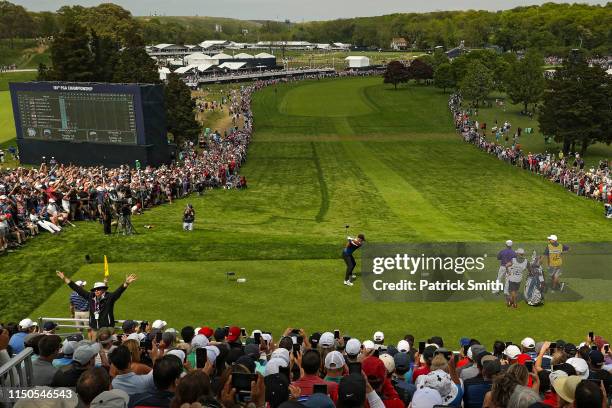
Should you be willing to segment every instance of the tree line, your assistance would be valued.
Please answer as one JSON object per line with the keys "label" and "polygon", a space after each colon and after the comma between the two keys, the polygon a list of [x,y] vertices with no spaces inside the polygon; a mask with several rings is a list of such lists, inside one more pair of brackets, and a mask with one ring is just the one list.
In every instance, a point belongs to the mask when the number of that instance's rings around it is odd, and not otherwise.
{"label": "tree line", "polygon": [[[612,3],[601,5],[548,3],[494,12],[477,10],[432,12],[428,13],[399,13],[375,17],[352,18],[300,23],[269,21],[258,22],[229,19],[164,17],[133,18],[121,7],[108,3],[96,7],[64,6],[56,12],[33,13],[6,1],[0,1],[0,39],[50,37],[63,30],[67,19],[72,18],[89,27],[94,27],[99,34],[125,38],[128,33],[139,32],[146,43],[198,43],[205,39],[223,39],[241,42],[251,42],[259,40],[301,40],[316,43],[343,42],[371,48],[389,48],[392,38],[403,36],[413,48],[421,50],[432,49],[437,46],[453,47],[463,40],[468,47],[478,48],[493,44],[510,51],[536,49],[545,54],[561,55],[573,48],[582,48],[599,55],[608,55],[612,50]],[[216,23],[223,27],[222,33],[215,30]]]}
{"label": "tree line", "polygon": [[[63,29],[54,35],[50,44],[51,66],[40,64],[38,70],[38,80],[48,81],[126,83],[161,84],[156,62],[144,50],[144,40],[141,33],[128,23],[132,20],[130,14],[117,6],[104,4],[99,7],[122,14],[126,24],[118,24],[113,31],[104,20],[91,20],[77,13],[75,7],[63,14]],[[191,97],[191,91],[177,75],[171,74],[164,85],[166,119],[167,129],[175,142],[179,144],[186,140],[197,141],[201,128],[195,119],[195,103]]]}
{"label": "tree line", "polygon": [[522,105],[522,113],[537,115],[540,131],[562,145],[562,150],[566,155],[570,152],[579,152],[584,155],[590,145],[600,142],[608,144],[612,143],[612,78],[599,64],[589,65],[585,52],[573,49],[566,57],[562,66],[552,72],[545,72],[542,55],[537,50],[529,50],[520,58],[514,53],[498,54],[487,49],[462,55],[450,61],[442,51],[421,57],[407,65],[398,61],[388,63],[384,76],[384,82],[393,84],[396,89],[399,84],[414,80],[418,82],[429,81],[444,91],[449,90],[460,92],[466,101],[476,108],[487,102],[491,91],[504,92],[511,103]]}

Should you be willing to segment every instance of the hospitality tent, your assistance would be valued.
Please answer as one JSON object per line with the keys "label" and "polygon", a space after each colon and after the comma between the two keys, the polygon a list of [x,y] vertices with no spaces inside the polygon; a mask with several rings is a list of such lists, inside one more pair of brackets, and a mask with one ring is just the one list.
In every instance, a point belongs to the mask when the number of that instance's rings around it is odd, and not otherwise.
{"label": "hospitality tent", "polygon": [[370,65],[370,61],[368,57],[362,56],[349,56],[344,59],[347,63],[349,68],[362,68],[369,67]]}
{"label": "hospitality tent", "polygon": [[245,67],[247,63],[243,62],[226,62],[218,66],[219,69],[238,70]]}
{"label": "hospitality tent", "polygon": [[253,55],[245,53],[240,53],[233,56],[234,61],[235,60],[239,60],[250,59],[256,58]]}
{"label": "hospitality tent", "polygon": [[204,63],[208,63],[210,62],[212,58],[210,56],[200,52],[196,52],[185,56],[185,63],[188,65],[195,65]]}

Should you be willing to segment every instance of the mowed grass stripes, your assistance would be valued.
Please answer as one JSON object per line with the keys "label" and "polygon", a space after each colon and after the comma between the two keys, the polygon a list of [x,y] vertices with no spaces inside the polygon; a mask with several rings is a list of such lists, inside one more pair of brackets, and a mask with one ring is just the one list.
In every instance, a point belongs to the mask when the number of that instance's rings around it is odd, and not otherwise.
{"label": "mowed grass stripes", "polygon": [[[562,331],[577,342],[589,328],[605,334],[606,303],[549,303],[543,308],[508,311],[501,301],[493,303],[404,304],[363,302],[359,288],[346,288],[342,283],[344,265],[339,255],[345,240],[345,224],[351,224],[351,233],[364,232],[370,242],[391,243],[433,241],[528,241],[544,243],[546,235],[556,233],[562,241],[612,241],[612,232],[599,204],[572,195],[557,186],[499,161],[462,142],[454,132],[447,107],[447,95],[434,88],[412,85],[395,92],[378,78],[302,82],[266,88],[254,95],[255,133],[243,171],[250,183],[247,191],[213,191],[157,208],[133,220],[140,234],[133,237],[103,237],[99,223],[82,223],[59,237],[44,236],[29,243],[26,248],[0,260],[0,320],[67,313],[65,298],[68,292],[53,275],[56,268],[90,281],[103,273],[98,265],[84,265],[85,253],[98,263],[105,253],[109,257],[115,284],[128,271],[142,276],[118,304],[118,317],[164,319],[174,326],[235,323],[250,328],[265,326],[275,330],[296,324],[312,330],[340,328],[363,337],[376,327],[395,334],[458,336],[471,335],[486,339],[516,340],[537,330],[554,338],[562,321],[576,322],[569,328],[566,324]],[[188,201],[196,207],[196,229],[192,234],[181,231],[181,213]],[[225,283],[225,271],[235,271],[248,277],[245,285]],[[346,94],[353,100],[346,106]]]}

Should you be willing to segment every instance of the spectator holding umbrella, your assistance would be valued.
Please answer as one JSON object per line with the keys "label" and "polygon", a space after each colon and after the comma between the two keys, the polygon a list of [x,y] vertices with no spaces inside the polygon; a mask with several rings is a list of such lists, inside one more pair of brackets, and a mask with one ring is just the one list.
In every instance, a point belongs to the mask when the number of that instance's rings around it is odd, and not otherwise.
{"label": "spectator holding umbrella", "polygon": [[92,329],[97,330],[103,327],[114,327],[115,322],[114,315],[114,305],[115,303],[131,283],[137,279],[136,275],[132,274],[126,277],[125,281],[118,289],[113,292],[107,292],[108,286],[102,282],[96,282],[90,293],[64,275],[62,271],[57,271],[57,276],[61,279],[77,293],[88,301],[89,307],[89,324]]}

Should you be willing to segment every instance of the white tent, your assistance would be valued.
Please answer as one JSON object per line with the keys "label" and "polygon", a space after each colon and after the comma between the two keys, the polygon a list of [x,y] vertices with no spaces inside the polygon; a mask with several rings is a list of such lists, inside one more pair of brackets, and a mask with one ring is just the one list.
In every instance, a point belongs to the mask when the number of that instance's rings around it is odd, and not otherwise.
{"label": "white tent", "polygon": [[193,71],[194,69],[198,69],[196,65],[187,65],[189,66],[181,67],[179,68],[174,71],[174,73],[180,74],[184,74]]}
{"label": "white tent", "polygon": [[185,56],[185,61],[187,65],[194,65],[203,63],[207,63],[211,60],[210,56],[200,52],[196,52]]}
{"label": "white tent", "polygon": [[349,56],[344,59],[347,63],[349,68],[360,68],[369,67],[370,65],[370,61],[368,57],[362,56]]}
{"label": "white tent", "polygon": [[256,54],[255,57],[257,59],[264,59],[275,58],[275,56],[267,53],[258,53],[260,54]]}
{"label": "white tent", "polygon": [[254,57],[253,55],[245,53],[241,53],[234,55],[233,59],[253,59]]}
{"label": "white tent", "polygon": [[201,64],[197,66],[197,70],[200,72],[204,72],[215,66],[216,65],[208,63],[206,64]]}
{"label": "white tent", "polygon": [[218,53],[220,54],[213,55],[211,58],[219,61],[224,60],[230,60],[234,58],[230,55],[223,53]]}
{"label": "white tent", "polygon": [[226,62],[222,64],[217,67],[221,69],[238,70],[244,67],[247,64],[244,62]]}

